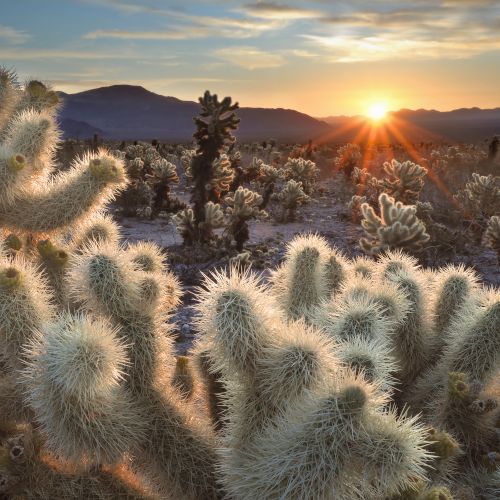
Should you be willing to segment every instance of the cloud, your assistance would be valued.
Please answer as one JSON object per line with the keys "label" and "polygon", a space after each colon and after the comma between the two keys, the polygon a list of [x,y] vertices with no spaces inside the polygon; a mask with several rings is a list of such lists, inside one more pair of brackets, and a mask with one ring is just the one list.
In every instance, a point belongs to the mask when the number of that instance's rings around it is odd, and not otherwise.
{"label": "cloud", "polygon": [[30,48],[22,49],[14,49],[4,50],[0,47],[0,60],[13,61],[27,61],[50,60],[68,59],[75,60],[136,60],[153,59],[161,61],[163,59],[167,60],[170,56],[147,56],[142,52],[138,53],[119,50],[106,52],[102,50],[76,50],[54,49],[34,49]]}
{"label": "cloud", "polygon": [[215,56],[230,63],[250,70],[266,68],[272,68],[281,66],[285,64],[285,60],[282,55],[265,52],[255,47],[245,46],[241,46],[237,47],[230,47],[218,49],[214,53]]}
{"label": "cloud", "polygon": [[322,13],[316,10],[308,9],[270,2],[260,2],[253,4],[247,4],[236,10],[251,16],[263,19],[283,19],[292,20],[310,18],[321,17]]}
{"label": "cloud", "polygon": [[201,36],[204,36],[203,31],[190,30],[190,32],[182,31],[139,31],[119,30],[115,30],[96,30],[88,33],[83,36],[84,39],[94,40],[103,38],[114,39],[139,40],[184,40],[189,38],[193,38]]}
{"label": "cloud", "polygon": [[0,25],[0,40],[10,44],[22,44],[29,40],[32,37],[28,33],[14,29],[14,28],[7,26]]}
{"label": "cloud", "polygon": [[500,36],[482,36],[477,32],[475,36],[470,33],[471,37],[453,37],[438,39],[413,39],[409,37],[402,38],[393,34],[387,34],[360,36],[329,36],[303,35],[303,37],[313,45],[323,50],[325,55],[333,62],[353,62],[390,60],[441,59],[456,59],[467,58],[487,51],[500,50]]}

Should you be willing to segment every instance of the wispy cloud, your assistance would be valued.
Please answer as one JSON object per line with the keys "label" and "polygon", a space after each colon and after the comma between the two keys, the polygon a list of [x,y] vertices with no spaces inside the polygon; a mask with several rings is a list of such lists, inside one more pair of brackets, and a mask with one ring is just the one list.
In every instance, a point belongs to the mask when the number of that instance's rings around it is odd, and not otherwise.
{"label": "wispy cloud", "polygon": [[324,55],[332,62],[354,62],[411,59],[457,59],[466,58],[489,51],[500,50],[500,36],[469,38],[452,37],[441,39],[407,39],[388,34],[381,35],[355,36],[332,36],[302,35],[306,40],[324,51]]}
{"label": "wispy cloud", "polygon": [[84,39],[93,40],[105,38],[112,39],[139,40],[183,40],[197,37],[204,36],[203,30],[200,31],[192,29],[187,32],[185,30],[169,31],[140,31],[116,30],[110,29],[112,30],[96,30],[88,33],[83,36]]}
{"label": "wispy cloud", "polygon": [[306,8],[302,8],[288,5],[271,2],[259,2],[254,4],[246,4],[236,10],[251,16],[263,19],[282,19],[293,20],[311,18],[321,17],[322,15],[321,11]]}
{"label": "wispy cloud", "polygon": [[22,44],[28,41],[32,36],[24,31],[17,30],[13,28],[8,26],[0,25],[0,41],[6,42],[6,43],[15,45],[18,44]]}
{"label": "wispy cloud", "polygon": [[215,56],[228,62],[235,65],[251,70],[262,68],[272,68],[281,66],[285,64],[285,60],[282,55],[263,51],[255,47],[247,46],[240,46],[238,47],[230,47],[218,49],[214,53]]}
{"label": "wispy cloud", "polygon": [[[35,49],[31,48],[21,49],[15,49],[11,48],[7,49],[0,48],[0,60],[11,61],[27,61],[50,60],[68,59],[75,60],[138,60],[151,59],[162,60],[162,56],[154,56],[148,57],[142,52],[131,52],[120,50],[109,51],[97,50],[85,50],[45,49]],[[168,55],[164,58],[168,60]]]}

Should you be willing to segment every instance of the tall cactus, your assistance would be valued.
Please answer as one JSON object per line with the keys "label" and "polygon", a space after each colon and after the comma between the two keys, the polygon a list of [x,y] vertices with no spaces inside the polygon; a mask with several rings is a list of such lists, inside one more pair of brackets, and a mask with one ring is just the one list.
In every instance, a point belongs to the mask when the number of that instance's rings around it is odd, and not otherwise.
{"label": "tall cactus", "polygon": [[[238,103],[231,104],[231,97],[226,97],[220,102],[216,94],[211,94],[207,91],[199,100],[202,109],[199,116],[195,120],[197,130],[194,137],[198,144],[196,154],[191,158],[190,168],[193,184],[191,200],[193,207],[194,219],[198,225],[205,221],[205,205],[209,200],[217,204],[220,195],[212,183],[214,172],[214,162],[219,160],[224,147],[234,141],[231,131],[236,129],[239,122],[234,113],[238,108]],[[205,236],[203,230],[198,228],[198,240],[203,241]]]}

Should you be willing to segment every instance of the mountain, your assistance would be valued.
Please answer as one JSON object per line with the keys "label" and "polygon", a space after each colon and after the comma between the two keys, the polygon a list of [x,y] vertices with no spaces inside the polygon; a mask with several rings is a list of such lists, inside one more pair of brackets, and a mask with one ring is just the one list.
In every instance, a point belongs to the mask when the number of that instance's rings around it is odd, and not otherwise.
{"label": "mountain", "polygon": [[60,120],[60,127],[63,132],[63,138],[68,139],[72,138],[79,139],[90,138],[94,136],[94,134],[103,135],[103,132],[100,128],[94,127],[85,122],[74,120],[70,118]]}
{"label": "mountain", "polygon": [[[410,141],[415,143],[422,141],[478,142],[494,135],[500,135],[500,108],[488,109],[477,108],[463,108],[445,112],[421,109],[415,110],[404,109],[389,113],[386,121],[387,125],[382,124],[381,129],[389,138],[397,142],[401,141],[400,132]],[[344,142],[351,141],[358,134],[363,137],[363,129],[366,125],[366,119],[362,117],[331,116],[320,119],[332,126],[335,131],[335,142]]]}
{"label": "mountain", "polygon": [[[139,86],[123,85],[114,85],[73,94],[59,93],[64,103],[60,116],[64,137],[88,138],[96,133],[104,138],[122,140],[190,141],[195,130],[193,119],[199,112],[199,103],[153,93]],[[476,142],[500,133],[500,109],[464,108],[446,112],[425,109],[413,110],[404,109],[389,113],[388,117],[377,128],[373,128],[375,140],[399,142],[405,139],[414,143],[423,141]],[[314,118],[306,114],[288,109],[255,108],[243,107],[236,111],[241,120],[239,127],[235,134],[240,140],[262,140],[272,138],[282,141],[302,142],[312,139],[317,141],[342,143],[356,140],[367,140],[372,129],[370,121],[361,116],[331,116],[324,118]]]}
{"label": "mountain", "polygon": [[[86,133],[93,135],[91,128],[99,129],[101,136],[111,139],[128,140],[149,140],[154,138],[164,141],[189,141],[195,130],[193,119],[199,112],[199,104],[191,101],[183,101],[173,97],[168,97],[153,93],[139,86],[121,85],[114,85],[73,94],[59,93],[63,100],[63,105],[60,117],[65,136],[70,135],[74,128],[65,129],[65,124],[84,123],[90,127]],[[235,135],[240,139],[253,140],[274,138],[278,140],[301,141],[313,139],[330,131],[330,125],[297,111],[285,109],[248,108],[242,107],[236,113],[242,120]]]}

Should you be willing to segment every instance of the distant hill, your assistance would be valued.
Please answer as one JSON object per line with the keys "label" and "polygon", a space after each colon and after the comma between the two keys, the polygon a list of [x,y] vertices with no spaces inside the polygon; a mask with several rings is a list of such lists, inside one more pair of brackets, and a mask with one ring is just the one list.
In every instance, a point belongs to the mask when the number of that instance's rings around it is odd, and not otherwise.
{"label": "distant hill", "polygon": [[[60,116],[64,137],[88,138],[96,133],[105,138],[121,140],[135,140],[190,141],[195,129],[193,119],[199,112],[199,103],[160,95],[149,91],[140,86],[115,85],[72,94],[60,93],[64,103]],[[364,117],[332,116],[324,118],[314,118],[306,114],[288,109],[255,108],[243,107],[237,113],[241,120],[236,136],[241,140],[262,140],[272,138],[282,141],[292,141],[303,142],[311,139],[319,141],[341,143],[356,139],[367,140],[370,122]],[[398,131],[403,133],[406,139],[415,143],[422,141],[477,142],[493,135],[500,135],[500,108],[490,109],[469,108],[445,112],[421,109],[416,111],[404,109],[388,114],[393,127],[387,126],[380,127],[378,137],[400,142],[401,137]]]}
{"label": "distant hill", "polygon": [[[195,130],[193,119],[199,112],[199,104],[191,101],[183,101],[176,98],[158,95],[139,86],[115,85],[72,94],[59,93],[64,103],[60,117],[65,136],[69,136],[75,129],[73,125],[77,122],[83,122],[91,128],[99,129],[101,136],[112,139],[138,139],[147,140],[155,138],[159,140],[190,141]],[[245,140],[274,138],[280,140],[303,141],[316,138],[328,132],[331,127],[325,123],[295,110],[258,108],[240,108],[237,113],[242,120],[236,133],[237,137]]]}
{"label": "distant hill", "polygon": [[85,139],[93,137],[94,134],[102,135],[103,131],[101,129],[88,124],[88,123],[67,118],[60,121],[60,126],[63,131],[63,138],[66,139],[72,138],[77,139]]}
{"label": "distant hill", "polygon": [[[411,142],[428,141],[443,141],[476,142],[495,135],[500,135],[500,108],[489,109],[471,108],[463,108],[445,112],[424,109],[414,110],[403,109],[389,114],[389,120],[394,128],[402,132]],[[331,116],[320,119],[329,124],[337,131],[334,139],[339,142],[345,142],[353,139],[365,125],[367,121],[362,117]],[[383,127],[389,137],[395,140],[400,140],[389,126]]]}

